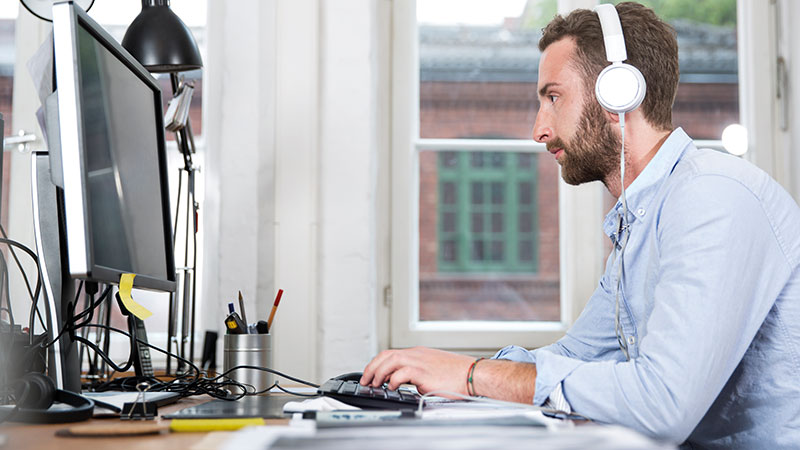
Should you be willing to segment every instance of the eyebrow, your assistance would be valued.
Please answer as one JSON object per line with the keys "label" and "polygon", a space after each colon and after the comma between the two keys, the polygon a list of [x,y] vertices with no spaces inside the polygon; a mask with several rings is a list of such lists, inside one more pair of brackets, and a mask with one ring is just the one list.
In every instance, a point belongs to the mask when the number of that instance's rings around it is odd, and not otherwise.
{"label": "eyebrow", "polygon": [[559,86],[559,84],[555,82],[551,82],[546,84],[540,88],[538,93],[540,97],[544,97],[546,93],[551,87],[555,86]]}

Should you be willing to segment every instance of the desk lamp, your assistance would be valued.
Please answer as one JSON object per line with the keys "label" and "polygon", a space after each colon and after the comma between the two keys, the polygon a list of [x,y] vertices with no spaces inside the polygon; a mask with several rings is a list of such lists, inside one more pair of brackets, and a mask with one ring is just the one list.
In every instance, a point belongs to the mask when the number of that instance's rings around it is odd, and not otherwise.
{"label": "desk lamp", "polygon": [[[128,28],[121,43],[147,70],[156,73],[169,73],[173,95],[178,96],[182,88],[177,73],[202,68],[202,60],[195,40],[190,30],[176,14],[169,8],[169,0],[142,0],[142,10]],[[189,344],[189,361],[194,361],[195,302],[196,281],[195,272],[197,261],[197,230],[198,204],[195,199],[195,168],[192,162],[192,155],[195,151],[190,122],[187,116],[186,122],[175,131],[176,142],[184,158],[184,167],[180,169],[177,208],[180,209],[183,173],[187,175],[186,210],[186,228],[183,266],[178,268],[183,274],[183,284],[182,293],[183,299],[180,353],[186,359],[185,345]],[[169,335],[167,349],[171,353],[173,340],[177,351],[177,298],[171,293],[169,313]],[[191,251],[193,259],[189,266],[189,223],[193,224],[192,244]],[[171,357],[167,356],[166,373],[171,373]],[[182,371],[184,363],[179,361],[177,371]],[[176,210],[176,226],[178,214]],[[175,240],[173,233],[173,245]]]}

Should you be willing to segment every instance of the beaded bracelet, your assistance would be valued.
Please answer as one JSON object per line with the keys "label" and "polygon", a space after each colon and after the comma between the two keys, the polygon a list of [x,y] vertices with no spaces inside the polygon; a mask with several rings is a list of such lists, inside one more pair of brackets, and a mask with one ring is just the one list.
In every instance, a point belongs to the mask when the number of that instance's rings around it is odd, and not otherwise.
{"label": "beaded bracelet", "polygon": [[471,365],[468,371],[467,384],[467,391],[470,396],[476,396],[473,383],[473,377],[475,368],[478,362],[486,358],[480,357],[475,360]]}

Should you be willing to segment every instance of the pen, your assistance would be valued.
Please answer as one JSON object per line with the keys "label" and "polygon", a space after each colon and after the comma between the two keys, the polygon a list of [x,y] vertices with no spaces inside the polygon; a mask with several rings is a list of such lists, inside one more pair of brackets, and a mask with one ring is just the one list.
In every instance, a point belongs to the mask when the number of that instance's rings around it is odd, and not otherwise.
{"label": "pen", "polygon": [[267,323],[267,329],[268,331],[272,329],[272,325],[275,314],[279,303],[283,293],[283,289],[279,289],[275,300]]}
{"label": "pen", "polygon": [[238,292],[239,296],[238,297],[241,315],[241,317],[245,324],[249,323],[247,319],[243,298],[241,291]]}

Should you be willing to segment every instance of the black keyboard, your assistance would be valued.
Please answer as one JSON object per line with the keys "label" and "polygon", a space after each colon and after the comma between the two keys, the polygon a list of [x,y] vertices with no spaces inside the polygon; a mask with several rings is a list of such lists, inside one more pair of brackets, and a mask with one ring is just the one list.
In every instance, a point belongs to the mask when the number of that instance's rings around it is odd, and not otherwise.
{"label": "black keyboard", "polygon": [[391,390],[383,386],[379,387],[363,386],[356,381],[345,381],[331,378],[318,388],[318,393],[357,407],[366,408],[401,410],[415,409],[418,405],[421,396],[417,393],[405,388]]}

